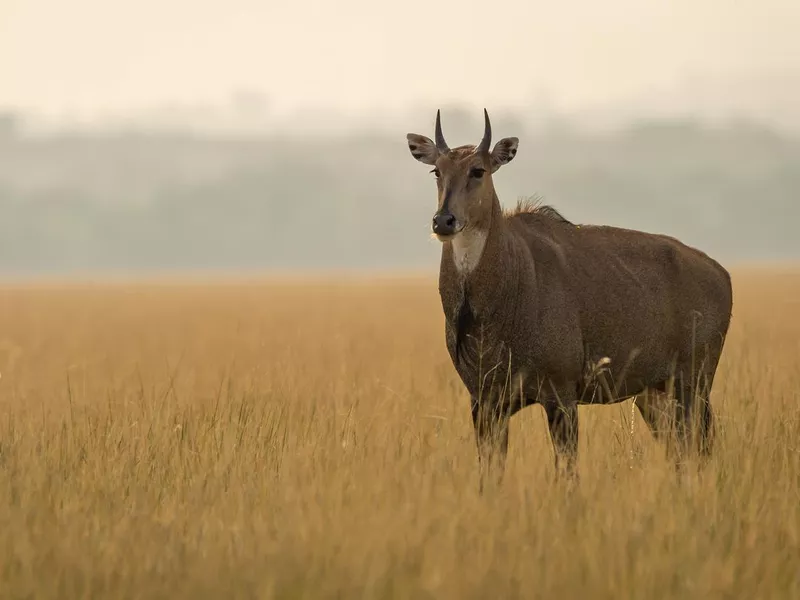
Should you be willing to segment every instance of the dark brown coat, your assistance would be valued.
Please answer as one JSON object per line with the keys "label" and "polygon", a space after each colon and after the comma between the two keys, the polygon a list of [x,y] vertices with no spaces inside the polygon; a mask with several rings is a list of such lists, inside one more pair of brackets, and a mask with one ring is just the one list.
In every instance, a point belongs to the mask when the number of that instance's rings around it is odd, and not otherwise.
{"label": "dark brown coat", "polygon": [[[488,238],[479,264],[465,276],[456,269],[450,242],[444,242],[440,270],[440,292],[446,320],[447,346],[457,370],[469,392],[477,396],[483,376],[493,368],[492,382],[512,381],[511,397],[522,389],[525,397],[514,401],[543,402],[555,391],[567,397],[574,393],[579,404],[617,402],[650,388],[662,390],[672,375],[685,376],[705,355],[706,363],[701,370],[711,383],[731,317],[732,291],[729,273],[709,256],[670,237],[613,227],[573,225],[548,206],[525,206],[504,215],[495,196]],[[605,358],[611,360],[602,377],[591,377],[592,367]],[[602,379],[609,383],[611,389],[603,389]]]}
{"label": "dark brown coat", "polygon": [[[705,453],[709,453],[713,423],[709,395],[731,318],[732,292],[730,274],[709,256],[668,236],[613,227],[572,224],[551,207],[524,203],[507,213],[503,212],[490,176],[516,156],[517,138],[504,138],[490,151],[491,128],[486,114],[486,132],[480,145],[449,149],[445,143],[437,113],[436,143],[415,133],[408,136],[410,150],[418,161],[433,165],[440,197],[433,230],[443,242],[439,281],[448,350],[458,374],[472,397],[472,411],[479,448],[496,449],[498,440],[502,459],[507,448],[507,419],[527,404],[541,404],[545,409],[558,460],[564,454],[573,468],[578,438],[577,405],[592,403],[612,403],[650,391],[636,405],[656,436],[662,436],[658,416],[665,398],[676,400],[669,412],[672,423],[678,425],[679,440]],[[471,260],[464,259],[465,246],[472,249]]]}

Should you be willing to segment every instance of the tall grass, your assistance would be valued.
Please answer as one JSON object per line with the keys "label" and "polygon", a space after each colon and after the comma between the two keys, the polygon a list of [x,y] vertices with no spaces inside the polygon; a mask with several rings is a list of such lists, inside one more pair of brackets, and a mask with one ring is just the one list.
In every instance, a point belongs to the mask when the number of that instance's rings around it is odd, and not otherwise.
{"label": "tall grass", "polygon": [[800,275],[765,271],[735,273],[734,323],[712,395],[719,430],[715,454],[705,470],[681,483],[629,401],[612,407],[581,407],[580,484],[568,488],[554,479],[553,454],[541,408],[530,407],[512,420],[509,461],[503,487],[479,497],[476,457],[467,397],[446,356],[441,311],[434,280],[366,283],[253,283],[5,288],[0,293],[0,596],[36,598],[356,598],[733,598],[800,598],[800,299]]}

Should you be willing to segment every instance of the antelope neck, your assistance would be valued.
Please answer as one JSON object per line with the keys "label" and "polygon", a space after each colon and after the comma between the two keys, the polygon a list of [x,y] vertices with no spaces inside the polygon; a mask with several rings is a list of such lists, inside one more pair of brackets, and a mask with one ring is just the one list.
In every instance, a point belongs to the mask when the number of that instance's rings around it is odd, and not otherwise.
{"label": "antelope neck", "polygon": [[491,201],[493,205],[489,219],[473,226],[466,226],[451,242],[452,257],[457,272],[461,278],[465,279],[477,269],[487,250],[487,242],[491,234],[495,237],[502,234],[502,211],[495,193]]}
{"label": "antelope neck", "polygon": [[483,255],[488,235],[488,230],[479,228],[470,228],[464,230],[452,240],[452,254],[456,269],[463,278],[473,272],[478,265]]}

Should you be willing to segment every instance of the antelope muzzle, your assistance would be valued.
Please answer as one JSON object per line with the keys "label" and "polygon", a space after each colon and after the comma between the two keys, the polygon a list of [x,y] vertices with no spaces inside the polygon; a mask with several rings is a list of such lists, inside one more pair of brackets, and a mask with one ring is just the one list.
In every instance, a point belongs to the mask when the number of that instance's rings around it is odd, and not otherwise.
{"label": "antelope muzzle", "polygon": [[438,236],[445,237],[452,236],[458,232],[458,222],[454,215],[448,211],[440,211],[434,214],[432,222],[432,232]]}

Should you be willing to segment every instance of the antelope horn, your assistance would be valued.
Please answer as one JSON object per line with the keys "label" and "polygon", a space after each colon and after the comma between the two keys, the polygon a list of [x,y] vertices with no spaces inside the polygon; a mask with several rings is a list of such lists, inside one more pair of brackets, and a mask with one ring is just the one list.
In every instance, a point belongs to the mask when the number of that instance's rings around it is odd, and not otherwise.
{"label": "antelope horn", "polygon": [[491,139],[492,135],[491,126],[487,110],[484,107],[485,125],[485,129],[483,137],[477,149],[477,153],[488,152],[491,144]]}
{"label": "antelope horn", "polygon": [[437,149],[440,153],[445,154],[449,152],[449,148],[446,143],[442,132],[440,116],[440,110],[437,110],[436,122],[435,127],[435,141]]}

